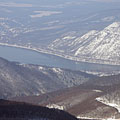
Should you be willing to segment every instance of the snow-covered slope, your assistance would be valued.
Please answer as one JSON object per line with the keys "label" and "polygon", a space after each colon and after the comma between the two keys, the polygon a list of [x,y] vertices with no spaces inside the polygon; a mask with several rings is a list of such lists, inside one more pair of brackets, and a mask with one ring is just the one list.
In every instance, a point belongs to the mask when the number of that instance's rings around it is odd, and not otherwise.
{"label": "snow-covered slope", "polygon": [[[120,60],[119,62],[120,56],[120,22],[114,22],[102,30],[101,31],[97,31],[93,30],[89,32],[81,37],[74,39],[73,36],[67,36],[63,38],[55,40],[52,44],[49,45],[49,48],[55,51],[61,52],[62,50],[62,54],[70,55],[72,57],[77,59],[78,60],[86,61],[91,62],[101,63],[110,64],[120,64]],[[73,38],[71,39],[63,39],[65,38]]]}
{"label": "snow-covered slope", "polygon": [[21,96],[36,95],[40,95],[40,94],[58,90],[61,89],[74,86],[74,85],[78,85],[82,84],[87,81],[93,76],[82,72],[76,71],[66,70],[58,68],[52,68],[34,65],[29,65],[16,63],[14,62],[10,62],[4,59],[0,58],[0,98],[10,97],[17,96]]}
{"label": "snow-covered slope", "polygon": [[117,109],[120,114],[120,91],[119,86],[115,87],[117,86],[114,86],[115,90],[109,92],[103,96],[97,98],[97,100],[105,104],[113,107]]}

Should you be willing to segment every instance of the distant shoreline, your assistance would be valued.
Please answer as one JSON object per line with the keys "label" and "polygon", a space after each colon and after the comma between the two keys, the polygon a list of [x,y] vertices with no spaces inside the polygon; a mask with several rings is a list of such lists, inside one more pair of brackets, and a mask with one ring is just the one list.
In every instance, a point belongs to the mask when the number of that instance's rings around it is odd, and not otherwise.
{"label": "distant shoreline", "polygon": [[69,60],[77,62],[83,62],[81,61],[77,61],[73,59],[67,58],[61,55],[59,55],[55,53],[49,52],[46,50],[41,49],[39,50],[35,48],[31,48],[23,46],[15,45],[8,44],[4,43],[0,43],[0,46],[12,47],[17,48],[28,50],[33,51],[39,53],[41,53],[55,56],[63,58]]}
{"label": "distant shoreline", "polygon": [[41,48],[39,48],[39,50],[35,48],[32,48],[18,45],[13,45],[5,43],[0,43],[0,46],[12,47],[17,48],[28,50],[34,51],[35,52],[39,53],[43,54],[41,53],[51,55],[63,58],[63,59],[72,60],[70,61],[80,62],[92,64],[106,65],[111,66],[120,66],[120,64],[104,62],[100,61],[102,62],[93,61],[91,62],[89,61],[84,60],[86,59],[81,59],[79,58],[66,55],[58,55],[57,53],[53,53],[54,51],[53,52],[51,51],[47,52],[49,51]]}

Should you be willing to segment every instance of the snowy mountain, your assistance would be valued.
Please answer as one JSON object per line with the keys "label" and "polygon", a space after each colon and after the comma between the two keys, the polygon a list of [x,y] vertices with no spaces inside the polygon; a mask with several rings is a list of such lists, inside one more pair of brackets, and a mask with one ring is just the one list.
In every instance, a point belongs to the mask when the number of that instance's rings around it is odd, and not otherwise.
{"label": "snowy mountain", "polygon": [[[57,55],[67,58],[82,61],[95,62],[100,63],[115,64],[119,64],[119,35],[115,35],[119,32],[119,25],[114,25],[120,22],[112,23],[120,20],[120,12],[119,5],[120,7],[120,2],[109,2],[101,1],[103,2],[98,1],[80,0],[71,0],[69,3],[68,0],[54,1],[50,2],[47,0],[44,2],[41,0],[37,1],[31,0],[29,1],[25,0],[21,0],[19,3],[18,0],[13,0],[13,2],[9,2],[9,0],[0,1],[0,44],[4,45],[21,47],[39,51],[45,53]],[[112,24],[109,28],[104,28],[109,25]]]}
{"label": "snowy mountain", "polygon": [[[11,2],[8,0],[1,0],[0,5],[0,44],[5,45],[17,46],[31,49],[35,49],[39,51],[51,53],[52,52],[47,49],[47,46],[53,42],[54,40],[64,38],[65,42],[62,43],[66,44],[67,46],[69,41],[71,45],[72,41],[80,37],[86,33],[92,30],[96,30],[99,31],[101,30],[110,24],[120,19],[120,8],[119,10],[120,3],[118,2],[108,2],[102,1],[104,2],[89,0],[84,0],[86,1],[80,0],[70,0],[72,1],[64,0],[57,0],[59,1],[54,0],[51,2],[48,1],[50,0],[46,0],[44,3],[42,0],[37,1],[33,0],[27,1],[29,0],[20,0],[18,3],[18,0],[14,0]],[[65,48],[68,53],[75,52],[76,51],[69,51],[69,49],[65,47],[64,48],[64,52]],[[58,48],[54,51],[57,52]],[[65,52],[65,55],[68,54]],[[70,50],[72,49],[74,48],[70,48]]]}
{"label": "snowy mountain", "polygon": [[95,63],[116,64],[120,64],[120,33],[120,22],[114,22],[100,31],[93,30],[87,33],[81,37],[75,38],[74,35],[64,36],[63,38],[55,40],[52,44],[49,45],[49,48],[62,54],[71,56],[71,58],[81,61],[85,61]]}
{"label": "snowy mountain", "polygon": [[[104,91],[104,94],[96,98],[96,100],[104,104],[105,105],[111,106],[112,107],[116,109],[117,109],[118,113],[120,113],[120,73],[119,75],[115,75],[106,77],[101,77],[97,79],[94,79],[89,82],[87,82],[87,85],[90,86],[97,86],[97,88],[102,88],[102,91]],[[120,114],[115,113],[112,118],[120,118]]]}
{"label": "snowy mountain", "polygon": [[[28,102],[29,103],[46,106],[50,108],[55,108],[64,110],[80,118],[91,118],[92,120],[97,118],[104,119],[113,118],[113,116],[116,118],[120,118],[119,107],[120,109],[120,94],[119,90],[120,86],[120,75],[116,75],[99,77],[95,77],[88,74],[77,71],[66,70],[58,68],[52,68],[34,65],[30,65],[11,62],[8,61],[1,58],[0,63],[0,78],[1,82],[0,87],[1,92],[0,93],[1,97],[7,97],[12,100]],[[42,93],[46,93],[47,94],[42,94]]]}
{"label": "snowy mountain", "polygon": [[[101,120],[105,119],[106,120],[109,118],[120,118],[120,114],[116,108],[116,107],[109,105],[109,103],[106,99],[107,102],[105,103],[98,100],[100,98],[101,101],[102,99],[102,98],[105,94],[106,96],[106,92],[104,88],[98,86],[91,88],[88,86],[87,86],[84,88],[81,87],[83,86],[77,86],[79,87],[75,87],[58,91],[42,95],[38,96],[19,97],[18,97],[10,99],[13,100],[19,101],[23,102],[26,102],[38,105],[46,106],[50,108],[56,108],[62,110],[64,110],[68,112],[77,117],[87,119],[94,120]],[[116,96],[117,98],[117,94],[113,96]],[[114,97],[111,98],[114,99]],[[118,103],[114,101],[116,103],[116,104]]]}
{"label": "snowy mountain", "polygon": [[10,62],[2,58],[0,58],[0,98],[4,98],[9,97],[35,95],[40,95],[40,94],[54,91],[65,88],[70,87],[77,85],[83,84],[85,82],[94,77],[95,76],[91,75],[79,71],[63,70],[65,69],[55,68],[50,68],[41,66],[33,65],[22,64],[13,62]]}
{"label": "snowy mountain", "polygon": [[94,78],[76,87],[68,88],[50,93],[38,96],[33,96],[21,97],[11,98],[11,100],[22,101],[34,104],[46,106],[50,108],[56,108],[61,109],[67,111],[72,114],[76,116],[76,117],[79,116],[79,118],[84,118],[99,119],[101,120],[106,119],[104,120],[110,119],[110,118],[114,120],[116,117],[116,119],[120,119],[120,74],[118,75],[107,76]]}

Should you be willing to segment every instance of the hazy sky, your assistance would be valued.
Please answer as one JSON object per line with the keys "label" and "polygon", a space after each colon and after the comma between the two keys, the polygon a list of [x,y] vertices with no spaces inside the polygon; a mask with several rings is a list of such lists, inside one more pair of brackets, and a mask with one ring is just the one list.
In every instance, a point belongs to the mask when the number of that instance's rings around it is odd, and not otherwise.
{"label": "hazy sky", "polygon": [[88,1],[92,1],[105,2],[120,2],[120,0],[90,0]]}

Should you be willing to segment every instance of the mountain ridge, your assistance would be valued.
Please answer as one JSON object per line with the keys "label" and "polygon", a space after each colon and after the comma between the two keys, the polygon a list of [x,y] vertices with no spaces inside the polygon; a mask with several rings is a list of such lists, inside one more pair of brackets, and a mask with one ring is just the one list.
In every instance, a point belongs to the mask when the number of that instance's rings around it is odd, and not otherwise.
{"label": "mountain ridge", "polygon": [[94,63],[111,64],[116,65],[120,65],[119,58],[120,60],[120,53],[119,55],[120,47],[119,49],[120,43],[120,34],[119,36],[120,28],[120,22],[114,22],[100,31],[93,30],[85,34],[81,37],[76,38],[72,40],[71,39],[67,39],[65,42],[64,38],[59,39],[55,41],[51,44],[48,47],[54,51],[56,50],[57,51],[65,55],[69,55],[79,61],[84,61]]}
{"label": "mountain ridge", "polygon": [[0,58],[0,87],[1,89],[0,94],[0,98],[5,98],[19,96],[20,96],[39,95],[45,93],[54,91],[65,88],[75,86],[81,84],[85,83],[84,82],[89,80],[91,78],[96,76],[92,75],[83,72],[77,71],[67,70],[59,68],[53,68],[42,66],[36,65],[22,64],[8,61],[2,58]]}
{"label": "mountain ridge", "polygon": [[65,119],[74,120],[78,120],[78,119],[66,112],[61,110],[54,109],[50,109],[46,107],[39,106],[25,103],[5,100],[0,100],[0,120],[8,120],[6,119],[11,120],[44,120],[42,119],[47,120],[67,120]]}

